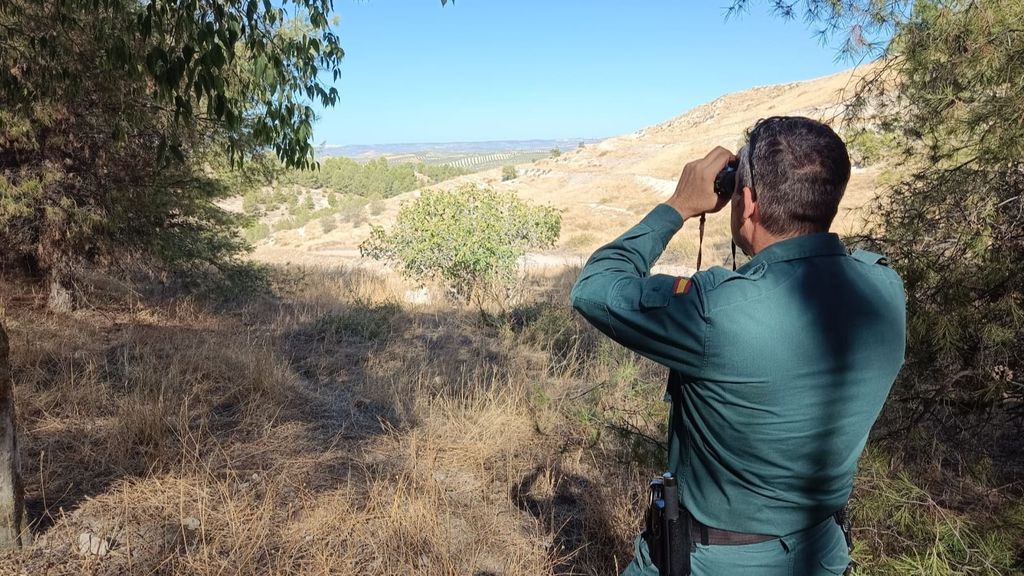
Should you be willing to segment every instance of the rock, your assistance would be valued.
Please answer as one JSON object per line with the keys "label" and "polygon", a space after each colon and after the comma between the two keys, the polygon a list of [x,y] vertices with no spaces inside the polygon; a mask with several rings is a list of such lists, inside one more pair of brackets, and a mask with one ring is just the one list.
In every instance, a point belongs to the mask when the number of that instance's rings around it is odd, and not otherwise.
{"label": "rock", "polygon": [[79,550],[82,555],[93,555],[101,557],[106,556],[110,549],[110,545],[107,540],[89,532],[85,532],[79,535]]}
{"label": "rock", "polygon": [[404,300],[409,303],[418,304],[424,304],[430,302],[430,295],[428,289],[424,287],[417,289],[404,292]]}

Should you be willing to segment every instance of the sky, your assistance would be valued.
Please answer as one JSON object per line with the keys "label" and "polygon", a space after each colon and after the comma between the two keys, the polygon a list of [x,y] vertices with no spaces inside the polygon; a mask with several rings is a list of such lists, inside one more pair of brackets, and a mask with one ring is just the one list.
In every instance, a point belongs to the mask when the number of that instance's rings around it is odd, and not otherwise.
{"label": "sky", "polygon": [[745,13],[726,19],[727,0],[459,0],[442,8],[439,0],[333,0],[340,21],[335,27],[346,53],[336,85],[341,95],[338,105],[320,112],[313,136],[318,144],[368,144],[611,137],[664,121],[724,94],[762,85],[814,78],[849,68],[853,63],[836,60],[836,50],[822,44],[812,27],[800,20],[782,21],[757,2]]}

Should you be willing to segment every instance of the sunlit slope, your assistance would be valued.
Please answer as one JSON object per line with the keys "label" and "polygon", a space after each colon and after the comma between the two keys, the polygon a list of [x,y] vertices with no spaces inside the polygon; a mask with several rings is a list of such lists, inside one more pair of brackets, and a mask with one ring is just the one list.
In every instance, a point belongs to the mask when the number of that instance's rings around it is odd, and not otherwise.
{"label": "sunlit slope", "polygon": [[[563,231],[557,251],[566,256],[583,255],[615,236],[671,193],[683,165],[719,144],[736,152],[747,128],[760,118],[776,115],[802,115],[826,121],[839,129],[843,112],[842,101],[850,96],[861,72],[854,70],[808,81],[754,88],[724,96],[660,124],[565,153],[561,156],[518,165],[519,178],[502,183],[500,169],[477,173],[440,184],[434,188],[451,188],[470,182],[516,191],[524,198],[563,209]],[[314,221],[301,230],[279,232],[258,247],[255,257],[271,261],[326,262],[357,257],[356,247],[369,233],[370,224],[387,225],[392,222],[401,203],[417,196],[417,191],[387,200],[379,212],[360,225],[344,224],[324,235]],[[835,228],[840,232],[850,232],[861,222],[862,208],[874,193],[877,169],[855,169]],[[709,217],[705,245],[712,262],[721,262],[728,251],[728,224],[726,214]],[[686,226],[664,256],[665,263],[691,264],[696,252],[696,223]]]}

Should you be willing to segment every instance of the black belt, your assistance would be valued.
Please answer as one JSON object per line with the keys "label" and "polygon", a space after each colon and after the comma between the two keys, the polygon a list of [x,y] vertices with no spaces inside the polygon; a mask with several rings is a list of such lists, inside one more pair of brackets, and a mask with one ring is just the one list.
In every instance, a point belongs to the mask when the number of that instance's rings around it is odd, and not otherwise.
{"label": "black belt", "polygon": [[715,528],[704,525],[690,515],[690,532],[695,542],[705,545],[722,545],[729,546],[755,544],[779,538],[777,536],[758,534],[743,533]]}

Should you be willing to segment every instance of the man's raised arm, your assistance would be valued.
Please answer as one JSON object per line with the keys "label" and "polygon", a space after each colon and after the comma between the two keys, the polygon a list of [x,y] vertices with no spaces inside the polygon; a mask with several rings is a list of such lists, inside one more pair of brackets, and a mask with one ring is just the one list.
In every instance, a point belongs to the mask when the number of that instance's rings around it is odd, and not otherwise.
{"label": "man's raised arm", "polygon": [[682,225],[682,218],[676,210],[665,204],[660,204],[638,224],[614,241],[596,251],[582,270],[570,296],[572,306],[594,326],[620,344],[669,367],[686,372],[697,369],[703,362],[703,340],[706,325],[699,295],[689,280],[665,275],[650,275],[650,270],[670,239]]}
{"label": "man's raised arm", "polygon": [[685,373],[696,374],[703,365],[706,317],[699,287],[689,280],[665,275],[650,275],[651,268],[686,218],[721,209],[728,200],[718,198],[713,191],[713,178],[734,156],[724,148],[716,148],[703,159],[687,164],[674,194],[667,203],[658,205],[639,223],[614,241],[596,251],[582,270],[570,297],[572,305],[593,325],[619,343],[662,364]]}

